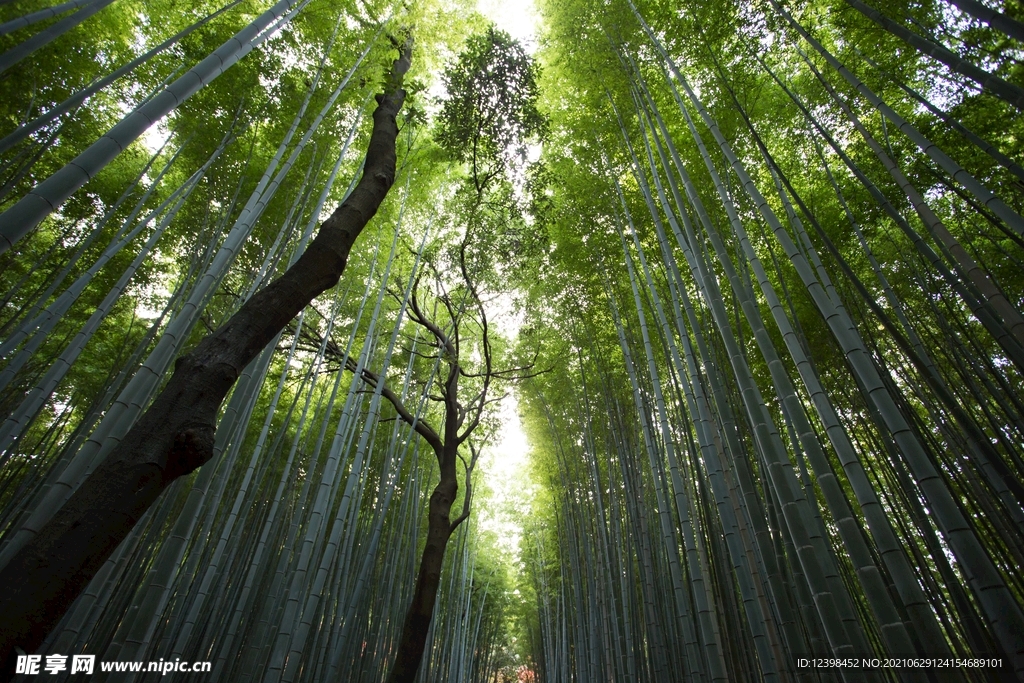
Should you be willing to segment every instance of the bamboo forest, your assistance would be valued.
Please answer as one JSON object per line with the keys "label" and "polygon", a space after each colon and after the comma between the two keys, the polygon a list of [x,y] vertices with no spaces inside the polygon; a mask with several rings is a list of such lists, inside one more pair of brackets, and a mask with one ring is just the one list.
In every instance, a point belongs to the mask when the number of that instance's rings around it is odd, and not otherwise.
{"label": "bamboo forest", "polygon": [[1024,682],[1024,0],[0,0],[0,681],[421,683]]}

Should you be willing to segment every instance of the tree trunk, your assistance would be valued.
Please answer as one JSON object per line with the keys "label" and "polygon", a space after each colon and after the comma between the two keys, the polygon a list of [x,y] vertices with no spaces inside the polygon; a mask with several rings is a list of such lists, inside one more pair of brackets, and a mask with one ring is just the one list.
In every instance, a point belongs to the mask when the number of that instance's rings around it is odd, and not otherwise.
{"label": "tree trunk", "polygon": [[34,651],[115,548],[170,482],[207,462],[212,456],[217,413],[222,401],[244,368],[313,298],[336,284],[343,272],[353,243],[380,205],[392,185],[396,170],[397,114],[404,101],[403,79],[411,60],[411,41],[394,63],[384,94],[378,95],[372,134],[368,145],[363,176],[347,200],[324,222],[315,241],[284,275],[248,300],[228,322],[177,361],[173,376],[151,406],[101,466],[81,486],[39,534],[0,572],[0,584],[10,587],[0,601],[0,658],[6,671],[13,671],[15,646],[29,652]]}
{"label": "tree trunk", "polygon": [[452,531],[450,512],[457,493],[455,444],[447,443],[445,449],[446,453],[441,469],[441,479],[429,498],[428,519],[428,533],[417,577],[413,599],[406,614],[396,658],[386,683],[413,683],[421,663],[432,618],[438,590],[446,547]]}

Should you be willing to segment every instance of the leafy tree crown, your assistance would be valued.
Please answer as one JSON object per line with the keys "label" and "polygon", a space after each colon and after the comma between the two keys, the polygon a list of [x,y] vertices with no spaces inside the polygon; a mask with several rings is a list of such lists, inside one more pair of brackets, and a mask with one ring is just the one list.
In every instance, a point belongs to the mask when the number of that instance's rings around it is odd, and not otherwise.
{"label": "leafy tree crown", "polygon": [[492,24],[485,32],[470,37],[463,52],[445,71],[443,79],[448,94],[438,120],[439,128],[436,140],[455,161],[472,163],[474,175],[481,185],[499,173],[504,166],[526,158],[528,141],[542,137],[546,126],[544,118],[536,107],[539,69],[520,43]]}

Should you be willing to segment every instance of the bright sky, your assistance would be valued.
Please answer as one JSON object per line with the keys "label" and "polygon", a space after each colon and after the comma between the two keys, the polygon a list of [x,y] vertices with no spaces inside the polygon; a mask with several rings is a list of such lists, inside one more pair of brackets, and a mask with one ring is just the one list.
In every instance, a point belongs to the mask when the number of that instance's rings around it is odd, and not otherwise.
{"label": "bright sky", "polygon": [[538,22],[536,12],[532,0],[477,0],[477,10],[496,24],[497,28],[501,29],[522,42],[527,50],[532,53],[536,48],[536,31]]}
{"label": "bright sky", "polygon": [[[531,492],[532,486],[526,470],[526,458],[529,447],[518,414],[518,404],[514,394],[510,394],[501,405],[502,427],[483,455],[480,468],[486,486],[493,491],[493,498],[486,507],[482,505],[476,506],[473,512],[481,529],[494,531],[500,538],[502,549],[518,559],[518,545],[522,533],[521,518],[527,511],[525,505],[532,497]],[[537,19],[532,0],[477,0],[477,10],[495,23],[497,27],[522,42],[531,54],[537,47],[536,37]],[[503,334],[512,335],[518,332],[518,324],[509,311],[500,311],[493,321]]]}

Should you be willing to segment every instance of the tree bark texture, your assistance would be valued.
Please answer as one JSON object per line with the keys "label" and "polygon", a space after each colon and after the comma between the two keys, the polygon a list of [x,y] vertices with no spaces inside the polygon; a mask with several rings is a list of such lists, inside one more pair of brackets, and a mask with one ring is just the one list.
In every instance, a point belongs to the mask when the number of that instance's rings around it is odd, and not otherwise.
{"label": "tree bark texture", "polygon": [[33,653],[112,552],[169,484],[207,462],[212,457],[216,419],[221,403],[245,367],[314,298],[339,282],[354,242],[379,207],[394,182],[396,171],[397,114],[404,102],[403,79],[411,61],[411,40],[394,64],[383,94],[379,94],[362,177],[350,196],[322,225],[316,238],[298,260],[282,276],[249,299],[222,327],[202,340],[194,350],[178,359],[170,382],[119,445],[32,540],[0,572],[0,584],[6,588],[0,599],[0,657],[5,675],[13,676],[16,647]]}
{"label": "tree bark texture", "polygon": [[428,508],[428,533],[417,577],[413,599],[406,614],[401,639],[395,661],[386,683],[413,683],[422,661],[440,582],[446,547],[451,534],[450,512],[458,490],[454,462],[456,456],[452,453],[450,459],[450,472],[442,472],[441,480],[432,493]]}
{"label": "tree bark texture", "polygon": [[[445,410],[443,438],[422,421],[415,422],[417,431],[428,443],[438,459],[440,479],[428,502],[428,531],[411,603],[407,611],[395,659],[387,679],[387,683],[413,683],[422,661],[440,582],[446,547],[453,531],[467,515],[470,493],[467,489],[463,514],[454,524],[449,517],[458,492],[457,464],[459,447],[475,426],[475,422],[460,436],[462,408],[458,401],[459,378],[461,373],[458,355],[458,328],[456,324],[453,340],[448,338],[436,325],[425,320],[414,301],[415,319],[421,322],[438,340],[442,352],[448,354],[449,370],[444,385],[444,400]],[[471,473],[467,470],[467,488]]]}

